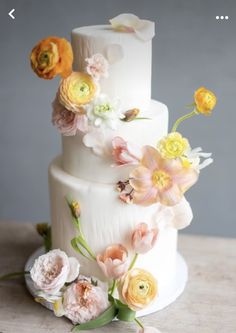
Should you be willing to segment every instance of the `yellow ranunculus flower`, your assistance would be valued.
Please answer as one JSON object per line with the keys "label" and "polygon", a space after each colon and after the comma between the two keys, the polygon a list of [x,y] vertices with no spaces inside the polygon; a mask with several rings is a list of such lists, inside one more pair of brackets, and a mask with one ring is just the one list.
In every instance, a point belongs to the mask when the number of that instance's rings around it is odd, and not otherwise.
{"label": "yellow ranunculus flower", "polygon": [[96,86],[92,78],[89,74],[80,72],[72,72],[72,74],[65,79],[62,80],[59,89],[59,100],[61,104],[65,106],[65,108],[71,111],[76,112],[81,112],[82,106],[90,102],[94,98],[96,90]]}
{"label": "yellow ranunculus flower", "polygon": [[217,100],[217,99],[214,93],[204,87],[201,87],[197,89],[194,94],[194,98],[196,106],[196,110],[200,113],[204,114],[205,115],[210,115],[216,104]]}
{"label": "yellow ranunculus flower", "polygon": [[163,158],[170,159],[178,158],[183,156],[187,149],[191,148],[188,141],[185,137],[184,139],[181,134],[177,132],[172,132],[162,139],[160,141],[158,144],[158,149]]}
{"label": "yellow ranunculus flower", "polygon": [[157,281],[152,274],[147,271],[142,269],[134,268],[126,273],[122,278],[119,284],[118,289],[121,300],[128,305],[129,308],[135,311],[141,310],[150,304],[154,300],[158,293]]}

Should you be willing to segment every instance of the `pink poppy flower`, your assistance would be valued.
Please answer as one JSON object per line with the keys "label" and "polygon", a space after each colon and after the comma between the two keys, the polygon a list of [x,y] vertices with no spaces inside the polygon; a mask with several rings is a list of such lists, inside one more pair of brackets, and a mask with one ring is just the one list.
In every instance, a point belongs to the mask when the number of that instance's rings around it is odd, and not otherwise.
{"label": "pink poppy flower", "polygon": [[115,244],[106,248],[105,252],[102,254],[97,255],[97,262],[106,277],[112,279],[117,279],[124,275],[127,271],[129,266],[128,256],[128,252],[126,248],[120,244]]}
{"label": "pink poppy flower", "polygon": [[164,159],[156,149],[150,146],[146,146],[142,149],[144,154],[139,166],[132,171],[130,175],[130,184],[134,190],[133,195],[134,203],[146,206],[159,202],[164,205],[169,206],[173,206],[180,202],[184,193],[198,180],[198,173],[191,166],[187,167],[184,167],[179,159]]}
{"label": "pink poppy flower", "polygon": [[117,136],[113,138],[112,143],[113,149],[112,154],[117,165],[127,165],[138,164],[140,161],[142,157],[142,152],[140,148],[132,144],[127,142],[122,138]]}
{"label": "pink poppy flower", "polygon": [[151,250],[155,244],[157,239],[158,232],[158,228],[156,228],[150,229],[146,223],[141,223],[136,226],[136,227],[132,235],[131,242],[132,242],[132,246],[135,252],[139,254],[144,254]]}

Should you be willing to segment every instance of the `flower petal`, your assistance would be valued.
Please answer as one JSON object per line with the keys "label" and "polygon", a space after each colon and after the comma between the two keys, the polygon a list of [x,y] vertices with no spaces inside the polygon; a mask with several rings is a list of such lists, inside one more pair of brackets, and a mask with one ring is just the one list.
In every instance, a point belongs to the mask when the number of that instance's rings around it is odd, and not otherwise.
{"label": "flower petal", "polygon": [[161,192],[160,195],[160,200],[161,204],[168,206],[172,206],[178,204],[182,198],[183,194],[180,189],[176,184],[173,184],[170,188],[166,190]]}
{"label": "flower petal", "polygon": [[140,191],[144,191],[152,186],[151,177],[151,173],[146,167],[140,166],[136,168],[130,173],[130,184],[135,190]]}
{"label": "flower petal", "polygon": [[144,206],[148,206],[155,203],[160,201],[159,198],[158,191],[157,189],[153,187],[144,192],[134,192],[133,201],[135,204],[139,204]]}
{"label": "flower petal", "polygon": [[144,146],[143,149],[143,157],[141,161],[141,164],[152,171],[156,169],[160,166],[161,162],[161,157],[157,150],[154,148],[150,146]]}
{"label": "flower petal", "polygon": [[182,193],[186,192],[191,186],[195,184],[198,179],[198,172],[192,168],[188,167],[190,168],[184,168],[178,172],[177,172],[173,175],[173,179],[174,183],[178,184],[179,188],[180,188]]}
{"label": "flower petal", "polygon": [[184,196],[181,201],[176,205],[172,207],[172,209],[174,216],[172,220],[171,225],[178,230],[182,229],[186,227],[191,223],[193,216],[192,210],[190,205],[188,201],[187,201]]}
{"label": "flower petal", "polygon": [[152,39],[155,35],[155,23],[148,20],[140,20],[137,28],[135,28],[135,32],[138,37],[142,40],[144,41],[148,41]]}
{"label": "flower petal", "polygon": [[73,257],[70,257],[68,258],[69,262],[70,268],[67,278],[66,282],[69,283],[73,281],[78,277],[80,269],[80,265],[77,259]]}

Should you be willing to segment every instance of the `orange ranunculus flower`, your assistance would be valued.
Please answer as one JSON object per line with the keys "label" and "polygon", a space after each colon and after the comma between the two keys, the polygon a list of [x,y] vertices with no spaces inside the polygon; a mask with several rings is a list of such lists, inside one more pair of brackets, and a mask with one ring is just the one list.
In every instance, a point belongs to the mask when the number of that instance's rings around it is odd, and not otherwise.
{"label": "orange ranunculus flower", "polygon": [[82,106],[90,102],[94,98],[96,90],[96,85],[90,75],[86,73],[78,72],[72,72],[68,77],[62,80],[59,89],[59,100],[62,105],[67,109],[74,112],[81,112]]}
{"label": "orange ranunculus flower", "polygon": [[56,75],[60,74],[64,78],[70,75],[72,71],[73,55],[71,44],[67,40],[63,38],[53,37],[49,37],[42,40],[35,46],[31,52],[30,58],[31,62],[31,66],[35,73],[40,77],[44,79],[53,79]]}
{"label": "orange ranunculus flower", "polygon": [[151,273],[143,269],[134,268],[126,273],[121,279],[118,288],[119,294],[122,301],[127,304],[129,308],[135,311],[141,310],[150,304],[156,297],[158,293],[157,281],[156,280]]}
{"label": "orange ranunculus flower", "polygon": [[194,98],[196,106],[196,110],[200,113],[204,114],[205,115],[210,115],[216,104],[217,100],[217,99],[214,93],[204,87],[201,87],[197,89],[194,94]]}

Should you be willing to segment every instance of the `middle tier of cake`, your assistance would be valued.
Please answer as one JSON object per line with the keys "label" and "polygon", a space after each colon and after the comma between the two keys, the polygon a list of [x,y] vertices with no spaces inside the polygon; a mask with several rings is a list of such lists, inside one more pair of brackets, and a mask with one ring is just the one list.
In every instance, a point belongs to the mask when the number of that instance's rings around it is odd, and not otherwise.
{"label": "middle tier of cake", "polygon": [[[132,167],[128,166],[117,167],[112,167],[113,162],[110,155],[99,156],[94,153],[91,148],[86,147],[83,142],[83,134],[79,133],[74,136],[62,136],[62,167],[67,173],[78,178],[99,183],[110,184],[115,184],[117,181],[127,179]],[[152,99],[149,109],[145,114],[145,119],[139,119],[128,122],[121,121],[116,131],[106,129],[105,133],[106,133],[105,143],[109,146],[113,137],[118,136],[122,137],[123,139],[140,147],[140,148],[146,145],[151,145],[155,147],[160,139],[167,134],[168,126],[168,110],[166,105]]]}

